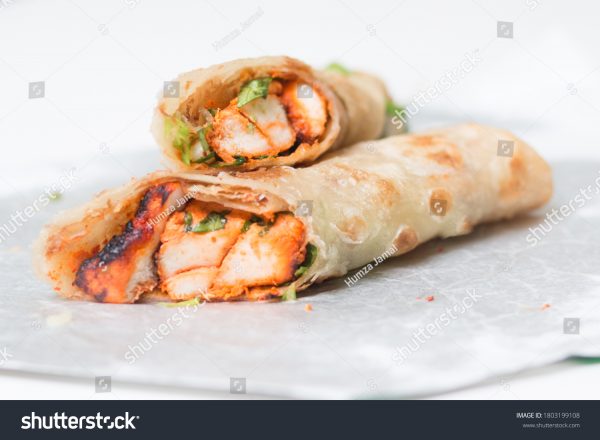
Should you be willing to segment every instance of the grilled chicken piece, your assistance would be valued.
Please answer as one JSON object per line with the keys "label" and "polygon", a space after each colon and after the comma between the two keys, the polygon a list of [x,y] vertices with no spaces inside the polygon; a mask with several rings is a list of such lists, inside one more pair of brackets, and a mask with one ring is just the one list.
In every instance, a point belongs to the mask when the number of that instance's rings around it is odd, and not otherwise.
{"label": "grilled chicken piece", "polygon": [[[179,273],[201,267],[218,267],[227,253],[240,235],[243,225],[250,215],[244,212],[235,210],[228,212],[220,205],[192,201],[186,207],[185,212],[174,213],[168,221],[164,231],[161,236],[162,244],[158,253],[157,260],[159,274],[162,280],[166,280]],[[208,217],[211,212],[221,213],[226,220],[223,228],[214,231],[201,233],[193,232],[186,232],[185,213],[191,216],[191,225],[194,226]]]}
{"label": "grilled chicken piece", "polygon": [[171,299],[178,300],[184,300],[206,295],[218,271],[218,267],[203,267],[191,270],[172,276],[162,283],[162,287],[168,294]]}
{"label": "grilled chicken piece", "polygon": [[284,108],[277,96],[273,95],[269,95],[263,99],[256,99],[245,105],[240,109],[243,115],[256,125],[261,132],[268,138],[276,154],[286,150],[294,144],[296,136],[289,122]]}
{"label": "grilled chicken piece", "polygon": [[283,84],[279,81],[273,81],[269,88],[269,93],[266,97],[252,100],[241,108],[237,108],[237,99],[232,100],[228,106],[216,114],[212,123],[212,127],[207,136],[207,141],[221,159],[229,163],[234,162],[237,155],[246,158],[254,158],[262,156],[276,156],[292,147],[297,140],[309,143],[314,141],[323,135],[328,116],[326,100],[318,90],[308,84],[290,81]]}
{"label": "grilled chicken piece", "polygon": [[283,288],[271,286],[266,287],[262,286],[257,287],[253,287],[249,289],[246,294],[246,298],[250,301],[263,301],[271,299],[280,296],[281,289],[287,289],[287,287],[283,287]]}
{"label": "grilled chicken piece", "polygon": [[207,140],[210,145],[221,158],[226,162],[235,162],[235,156],[252,157],[267,155],[277,154],[278,151],[271,146],[267,137],[251,122],[243,115],[238,110],[236,104],[232,104],[217,113],[213,121],[212,127],[207,136]]}
{"label": "grilled chicken piece", "polygon": [[255,223],[241,236],[226,256],[220,268],[211,290],[218,291],[239,290],[241,285],[245,288],[256,286],[272,286],[291,281],[298,266],[304,261],[306,249],[306,242],[305,229],[303,223],[291,214],[279,214],[272,225],[262,225]]}
{"label": "grilled chicken piece", "polygon": [[288,82],[284,87],[281,100],[287,111],[287,115],[300,140],[304,142],[312,142],[317,139],[324,133],[327,120],[327,107],[325,99],[316,89],[305,83],[293,82]]}
{"label": "grilled chicken piece", "polygon": [[132,303],[143,293],[155,288],[158,282],[154,261],[154,254],[160,242],[160,237],[168,218],[168,214],[176,209],[177,199],[183,198],[183,191],[179,183],[167,183],[150,188],[143,196],[133,219],[127,223],[122,233],[113,237],[96,255],[85,260],[80,266],[76,275],[75,285],[99,302],[116,303]]}

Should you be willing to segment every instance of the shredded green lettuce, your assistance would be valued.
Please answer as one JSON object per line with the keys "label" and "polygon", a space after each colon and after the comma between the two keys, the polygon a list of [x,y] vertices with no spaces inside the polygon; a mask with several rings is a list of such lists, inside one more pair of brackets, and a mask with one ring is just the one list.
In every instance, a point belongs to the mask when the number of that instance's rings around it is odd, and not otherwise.
{"label": "shredded green lettuce", "polygon": [[296,291],[295,284],[293,283],[289,285],[289,286],[284,292],[281,297],[282,302],[283,301],[294,301],[297,299],[296,296]]}
{"label": "shredded green lettuce", "polygon": [[204,163],[210,161],[216,157],[216,155],[209,144],[206,137],[208,132],[212,129],[212,125],[208,124],[201,128],[197,132],[197,143],[199,143],[202,149],[201,153],[195,147],[193,150],[191,163]]}
{"label": "shredded green lettuce", "polygon": [[172,140],[172,145],[181,152],[181,159],[186,165],[190,165],[191,162],[190,157],[190,150],[194,136],[192,131],[186,122],[179,116],[174,116],[170,118],[166,118],[164,123],[165,137]]}
{"label": "shredded green lettuce", "polygon": [[200,129],[197,133],[198,135],[198,139],[204,151],[208,153],[212,151],[212,150],[206,138],[206,136],[207,132],[211,130],[213,125],[209,124]]}
{"label": "shredded green lettuce", "polygon": [[299,277],[303,275],[312,265],[316,259],[318,252],[317,247],[310,243],[307,246],[305,259],[301,266],[297,269],[295,273],[295,277]]}
{"label": "shredded green lettuce", "polygon": [[181,152],[182,150],[181,158],[184,163],[189,166],[191,164],[190,155],[190,151],[189,146],[190,145],[186,144],[182,147]]}
{"label": "shredded green lettuce", "polygon": [[49,197],[50,201],[54,202],[59,200],[61,199],[63,195],[61,192],[57,191],[54,191],[49,193]]}
{"label": "shredded green lettuce", "polygon": [[325,70],[339,73],[343,75],[350,75],[351,71],[342,65],[336,62],[333,62],[326,67]]}
{"label": "shredded green lettuce", "polygon": [[265,78],[260,78],[254,79],[250,81],[243,85],[238,96],[238,100],[237,105],[238,108],[242,107],[252,101],[259,98],[265,98],[268,93],[269,86],[272,80],[269,76]]}
{"label": "shredded green lettuce", "polygon": [[191,306],[200,304],[200,301],[198,297],[192,299],[173,303],[171,302],[160,302],[159,305],[165,307],[170,308]]}
{"label": "shredded green lettuce", "polygon": [[386,115],[390,116],[394,116],[398,114],[402,114],[402,112],[406,110],[405,109],[404,107],[394,103],[391,99],[386,102]]}

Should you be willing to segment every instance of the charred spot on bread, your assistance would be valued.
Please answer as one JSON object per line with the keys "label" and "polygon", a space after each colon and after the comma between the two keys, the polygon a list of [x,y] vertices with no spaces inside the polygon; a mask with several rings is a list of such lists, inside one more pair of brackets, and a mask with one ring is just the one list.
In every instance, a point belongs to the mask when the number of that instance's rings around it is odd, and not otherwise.
{"label": "charred spot on bread", "polygon": [[82,262],[76,272],[74,284],[90,297],[101,302],[133,302],[145,290],[149,290],[155,287],[157,283],[156,269],[154,262],[154,253],[159,244],[159,236],[156,234],[161,232],[167,217],[161,219],[162,214],[173,208],[175,200],[181,193],[181,186],[177,181],[150,187],[141,198],[133,219],[127,223],[120,234],[115,235],[96,253]]}

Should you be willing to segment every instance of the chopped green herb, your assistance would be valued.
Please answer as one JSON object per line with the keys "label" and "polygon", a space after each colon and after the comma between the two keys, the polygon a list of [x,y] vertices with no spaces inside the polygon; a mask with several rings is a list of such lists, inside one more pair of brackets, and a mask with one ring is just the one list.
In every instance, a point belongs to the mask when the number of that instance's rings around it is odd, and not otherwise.
{"label": "chopped green herb", "polygon": [[243,233],[247,232],[252,224],[252,221],[249,219],[245,221],[241,229],[241,233]]}
{"label": "chopped green herb", "polygon": [[184,214],[184,226],[185,232],[190,232],[192,229],[192,225],[193,219],[192,215],[188,212],[186,211]]}
{"label": "chopped green herb", "polygon": [[208,110],[211,115],[214,116],[215,116],[218,110],[218,109],[213,108],[209,108]]}
{"label": "chopped green herb", "polygon": [[264,155],[259,155],[261,156],[257,156],[252,159],[258,160],[265,159],[270,157],[274,157],[276,156]]}
{"label": "chopped green herb", "polygon": [[190,232],[199,233],[204,233],[211,232],[223,229],[227,221],[226,215],[229,214],[229,211],[217,212],[211,212],[202,220],[195,226],[190,229]]}
{"label": "chopped green herb", "polygon": [[317,247],[310,243],[307,246],[305,259],[301,266],[297,269],[295,273],[295,277],[299,277],[303,275],[312,265],[316,259],[318,251]]}
{"label": "chopped green herb", "polygon": [[240,156],[234,156],[235,160],[231,163],[223,162],[219,162],[209,165],[212,167],[220,168],[221,167],[238,166],[243,164],[247,162],[247,158]]}
{"label": "chopped green herb", "polygon": [[339,63],[333,62],[326,67],[325,70],[339,73],[343,75],[350,75],[351,71]]}
{"label": "chopped green herb", "polygon": [[253,214],[252,217],[244,222],[241,231],[243,233],[247,232],[250,229],[251,225],[255,223],[264,228],[257,234],[261,237],[265,235],[270,229],[273,225],[275,221],[267,222],[262,218]]}
{"label": "chopped green herb", "polygon": [[289,286],[284,292],[281,297],[282,302],[283,301],[295,301],[296,299],[296,291],[295,284],[293,283],[289,285]]}
{"label": "chopped green herb", "polygon": [[162,306],[168,308],[183,307],[191,306],[200,304],[200,301],[198,297],[189,300],[172,303],[166,302],[161,302],[158,304]]}
{"label": "chopped green herb", "polygon": [[262,237],[268,233],[272,225],[267,224],[258,234],[261,238]]}
{"label": "chopped green herb", "polygon": [[247,232],[253,223],[256,223],[262,226],[265,224],[265,221],[261,218],[255,215],[252,215],[252,217],[244,222],[241,231],[243,233]]}
{"label": "chopped green herb", "polygon": [[255,126],[250,122],[248,122],[246,129],[247,132],[251,134],[255,133],[254,132]]}
{"label": "chopped green herb", "polygon": [[269,86],[273,78],[268,77],[266,78],[260,78],[252,80],[246,83],[242,88],[238,96],[237,108],[240,108],[252,101],[259,98],[265,98],[268,93]]}
{"label": "chopped green herb", "polygon": [[262,237],[269,232],[269,231],[274,224],[274,221],[270,222],[265,223],[263,229],[257,234],[261,237]]}
{"label": "chopped green herb", "polygon": [[214,152],[210,152],[209,154],[199,159],[193,161],[193,163],[203,163],[215,158],[216,156]]}

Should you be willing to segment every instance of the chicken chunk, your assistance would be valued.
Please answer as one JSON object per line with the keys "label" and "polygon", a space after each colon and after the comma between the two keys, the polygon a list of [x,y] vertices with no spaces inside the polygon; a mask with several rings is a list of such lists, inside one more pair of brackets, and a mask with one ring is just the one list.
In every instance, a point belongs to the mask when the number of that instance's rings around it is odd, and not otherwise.
{"label": "chicken chunk", "polygon": [[322,95],[313,87],[306,83],[292,82],[288,82],[284,87],[281,99],[286,109],[288,117],[300,140],[304,142],[312,142],[317,139],[324,133],[327,120],[327,106],[326,101]]}
{"label": "chicken chunk", "polygon": [[207,142],[221,159],[227,163],[234,163],[237,158],[260,158],[264,156],[275,156],[293,147],[298,140],[307,143],[313,142],[323,135],[328,117],[326,100],[316,88],[308,84],[295,81],[280,82],[275,80],[270,83],[267,95],[263,97],[257,96],[238,109],[237,98],[232,100],[227,107],[219,111],[212,122],[212,127],[207,136]]}
{"label": "chicken chunk", "polygon": [[167,183],[150,188],[143,196],[133,219],[127,223],[122,233],[113,237],[97,254],[85,260],[80,266],[76,275],[75,285],[87,294],[100,302],[117,303],[132,303],[144,292],[154,289],[158,282],[154,260],[154,254],[160,243],[160,236],[164,229],[169,214],[176,209],[178,199],[183,198],[183,191],[179,183]]}
{"label": "chicken chunk", "polygon": [[[225,256],[237,239],[246,220],[250,217],[247,213],[235,210],[228,212],[222,206],[195,201],[191,201],[186,207],[184,212],[174,213],[169,220],[161,237],[162,244],[158,253],[157,260],[158,269],[161,279],[168,279],[176,274],[200,267],[219,266]],[[205,232],[194,232],[185,230],[207,219],[211,213],[225,221],[221,229]],[[185,224],[186,214],[188,218],[189,224]]]}
{"label": "chicken chunk", "polygon": [[273,224],[263,225],[255,223],[242,235],[228,253],[220,267],[212,288],[221,291],[228,288],[235,289],[238,285],[243,287],[278,285],[292,280],[295,271],[304,260],[306,243],[305,230],[303,223],[291,214],[279,214]]}
{"label": "chicken chunk", "polygon": [[214,119],[212,127],[207,136],[207,140],[210,145],[221,158],[226,162],[235,162],[235,156],[252,157],[275,154],[278,152],[271,145],[267,137],[251,122],[242,114],[238,110],[236,105],[231,105],[218,112]]}
{"label": "chicken chunk", "polygon": [[287,118],[285,110],[278,97],[274,95],[269,95],[263,99],[256,99],[243,106],[240,110],[247,118],[255,124],[258,128],[268,139],[273,148],[273,152],[278,153],[286,150],[294,144],[296,136]]}
{"label": "chicken chunk", "polygon": [[168,294],[171,299],[178,300],[185,300],[207,295],[208,291],[211,286],[218,271],[218,267],[202,267],[191,270],[172,276],[162,283],[162,287]]}

